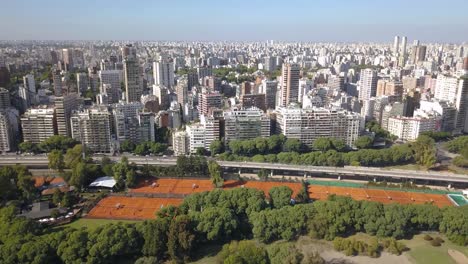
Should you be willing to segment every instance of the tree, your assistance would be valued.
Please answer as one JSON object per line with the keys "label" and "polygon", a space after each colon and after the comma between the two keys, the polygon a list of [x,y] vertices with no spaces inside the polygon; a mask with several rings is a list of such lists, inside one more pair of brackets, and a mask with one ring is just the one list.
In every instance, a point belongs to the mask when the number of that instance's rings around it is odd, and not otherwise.
{"label": "tree", "polygon": [[67,235],[66,239],[62,240],[59,245],[57,249],[57,253],[63,262],[68,263],[86,263],[87,257],[89,255],[88,250],[88,244],[89,238],[88,240],[89,232],[85,229],[81,229],[72,232]]}
{"label": "tree", "polygon": [[295,201],[300,203],[304,203],[308,202],[309,198],[308,191],[308,186],[307,182],[303,181],[302,180],[301,188],[297,194],[295,198]]}
{"label": "tree", "polygon": [[215,161],[209,161],[208,164],[208,168],[213,185],[218,188],[222,187],[224,183],[224,180],[222,176],[222,169],[220,165]]}
{"label": "tree", "polygon": [[260,245],[253,241],[247,240],[241,241],[234,241],[228,244],[224,245],[219,255],[224,264],[236,264],[240,263],[245,264],[268,264],[268,258],[266,250]]}
{"label": "tree", "polygon": [[157,218],[159,219],[146,221],[142,225],[140,231],[142,235],[144,241],[142,249],[143,256],[153,256],[159,259],[163,259],[167,250],[167,242],[168,240],[167,233],[169,229],[169,221],[165,219]]}
{"label": "tree", "polygon": [[364,149],[371,148],[373,144],[373,139],[369,136],[361,136],[357,138],[354,144],[358,149]]}
{"label": "tree", "polygon": [[201,147],[197,147],[199,148],[196,148],[196,155],[200,156],[204,156],[206,155],[206,151],[205,148]]}
{"label": "tree", "polygon": [[136,147],[134,143],[129,140],[124,140],[120,145],[120,150],[123,152],[133,152],[135,148]]}
{"label": "tree", "polygon": [[462,156],[456,156],[452,161],[452,162],[455,166],[467,168],[468,166],[468,159],[467,159]]}
{"label": "tree", "polygon": [[65,166],[72,169],[80,162],[84,161],[88,162],[89,157],[89,153],[85,153],[85,159],[83,159],[83,145],[79,144],[77,144],[72,148],[68,149],[64,157]]}
{"label": "tree", "polygon": [[462,206],[460,207],[448,207],[444,209],[443,213],[443,217],[440,223],[440,231],[444,232],[451,241],[459,245],[464,246],[468,246],[468,206]]}
{"label": "tree", "polygon": [[345,140],[339,139],[334,138],[332,139],[331,139],[333,147],[336,151],[341,152],[347,149],[345,148],[347,147],[345,142],[343,141]]}
{"label": "tree", "polygon": [[109,157],[105,156],[101,159],[101,169],[104,174],[105,175],[109,176],[113,175],[112,167],[113,167],[112,161],[111,161]]}
{"label": "tree", "polygon": [[59,188],[56,188],[54,191],[52,198],[52,202],[57,206],[61,203],[62,199],[62,193]]}
{"label": "tree", "polygon": [[24,153],[35,153],[39,152],[38,145],[33,143],[26,141],[19,144],[19,149]]}
{"label": "tree", "polygon": [[145,155],[148,153],[148,149],[146,144],[144,143],[140,143],[142,144],[137,145],[135,149],[134,148],[134,152],[135,154],[140,156]]}
{"label": "tree", "polygon": [[299,139],[295,139],[291,138],[292,139],[286,139],[286,140],[283,146],[283,150],[287,152],[301,152],[302,148],[302,144]]}
{"label": "tree", "polygon": [[54,135],[39,144],[39,148],[43,151],[45,152],[49,152],[53,150],[60,150],[61,152],[65,152],[66,150],[75,146],[78,142],[72,138],[60,135]]}
{"label": "tree", "polygon": [[168,253],[172,260],[178,263],[187,262],[190,258],[191,252],[195,242],[195,238],[193,223],[187,215],[180,215],[175,217],[171,223],[169,228],[168,237]]}
{"label": "tree", "polygon": [[219,140],[215,140],[210,144],[210,148],[211,156],[216,156],[214,155],[220,154],[224,151],[224,147],[223,143]]}
{"label": "tree", "polygon": [[415,160],[418,164],[428,168],[432,167],[436,162],[437,161],[436,152],[435,142],[433,138],[423,135],[417,138],[417,139],[411,146],[413,150]]}
{"label": "tree", "polygon": [[269,176],[269,171],[265,169],[260,169],[258,173],[257,172],[257,176],[260,177],[258,178],[264,181],[266,181]]}
{"label": "tree", "polygon": [[137,182],[137,176],[134,170],[133,169],[129,169],[126,173],[126,186],[130,188],[132,188],[136,186]]}
{"label": "tree", "polygon": [[59,171],[62,172],[65,167],[64,158],[62,151],[54,149],[48,155],[49,167],[50,169],[54,169]]}
{"label": "tree", "polygon": [[290,187],[284,186],[277,186],[279,187],[274,187],[269,190],[269,194],[271,202],[272,207],[275,208],[279,208],[290,205],[291,201],[291,197],[293,192]]}
{"label": "tree", "polygon": [[203,233],[208,241],[229,241],[234,234],[239,224],[236,216],[233,211],[227,208],[209,207],[200,212],[192,213],[193,218],[196,223],[196,230]]}
{"label": "tree", "polygon": [[300,264],[305,256],[292,244],[287,242],[282,242],[284,243],[277,243],[268,248],[268,253],[269,259],[271,264]]}
{"label": "tree", "polygon": [[324,152],[329,150],[333,148],[332,142],[330,138],[326,138],[324,137],[322,138],[317,138],[313,143],[313,148],[320,151]]}

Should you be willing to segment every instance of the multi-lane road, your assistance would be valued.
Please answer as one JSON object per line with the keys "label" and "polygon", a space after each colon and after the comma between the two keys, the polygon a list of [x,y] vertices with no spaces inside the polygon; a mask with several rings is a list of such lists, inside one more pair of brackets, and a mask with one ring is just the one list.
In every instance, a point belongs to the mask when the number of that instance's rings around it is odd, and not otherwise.
{"label": "multi-lane road", "polygon": [[[347,166],[343,167],[334,167],[314,166],[264,163],[252,162],[241,162],[217,161],[223,168],[230,169],[250,169],[265,169],[275,171],[285,171],[303,174],[318,174],[320,173],[337,176],[350,176],[357,177],[362,176],[366,178],[373,177],[414,180],[424,180],[451,183],[455,183],[468,184],[468,175],[460,174],[455,174],[447,172],[419,171],[390,169],[380,168],[358,167]],[[0,156],[0,165],[8,165],[21,164],[29,166],[44,167],[48,164],[47,156],[43,155],[29,156],[20,156],[9,155],[5,156]],[[151,157],[127,156],[130,162],[134,162],[138,165],[152,165],[167,166],[176,164],[176,159],[173,157],[162,158],[164,157]],[[122,156],[107,156],[114,161],[119,161]],[[94,159],[99,160],[101,156],[95,156]]]}

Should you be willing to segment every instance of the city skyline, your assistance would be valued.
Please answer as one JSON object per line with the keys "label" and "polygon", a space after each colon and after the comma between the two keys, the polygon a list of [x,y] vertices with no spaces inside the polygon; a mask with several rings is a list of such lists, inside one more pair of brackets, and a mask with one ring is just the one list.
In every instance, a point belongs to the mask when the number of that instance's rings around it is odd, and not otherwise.
{"label": "city skyline", "polygon": [[40,1],[21,0],[4,2],[1,8],[7,12],[0,18],[0,24],[11,25],[0,32],[0,40],[131,40],[218,41],[223,40],[260,41],[270,39],[281,41],[348,42],[390,42],[393,35],[406,36],[426,42],[467,42],[465,37],[468,33],[468,23],[463,13],[468,7],[468,2],[459,0],[448,0],[442,5],[437,1],[393,1],[391,4],[365,0],[359,1],[312,1],[290,1],[285,5],[278,1],[260,2],[239,1],[234,5],[210,0],[195,2],[173,1],[169,2],[144,0],[136,2],[103,0],[96,3],[86,0],[75,3],[52,0]]}

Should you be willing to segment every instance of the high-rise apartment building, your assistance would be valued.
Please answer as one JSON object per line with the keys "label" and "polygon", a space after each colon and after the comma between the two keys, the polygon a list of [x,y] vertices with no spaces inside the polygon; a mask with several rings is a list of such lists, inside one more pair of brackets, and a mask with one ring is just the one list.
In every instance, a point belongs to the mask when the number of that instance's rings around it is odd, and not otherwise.
{"label": "high-rise apartment building", "polygon": [[53,69],[52,72],[53,81],[54,93],[55,96],[62,96],[63,92],[63,89],[62,78],[60,70],[56,69]]}
{"label": "high-rise apartment building", "polygon": [[244,94],[246,95],[241,95],[240,100],[240,102],[241,108],[245,108],[245,109],[253,107],[266,111],[266,101],[265,94]]}
{"label": "high-rise apartment building", "polygon": [[106,153],[112,151],[111,139],[110,114],[106,107],[99,107],[95,106],[95,107],[76,112],[71,116],[72,136],[73,138],[79,141],[89,150],[93,152]]}
{"label": "high-rise apartment building", "polygon": [[263,80],[262,83],[262,89],[261,93],[265,93],[265,100],[266,108],[269,109],[275,109],[276,105],[277,90],[278,86],[278,82],[276,81]]}
{"label": "high-rise apartment building", "polygon": [[[99,76],[101,83],[101,91],[102,89],[103,84],[107,84],[111,86],[106,89],[105,88],[105,93],[107,93],[109,104],[118,103],[120,99],[121,87],[121,79],[120,81],[121,71],[119,70],[102,70],[100,71],[99,72]],[[103,92],[102,90],[101,93]]]}
{"label": "high-rise apartment building", "polygon": [[11,151],[13,146],[14,138],[17,135],[14,135],[12,129],[11,131],[11,126],[9,120],[8,115],[2,111],[0,111],[0,152],[3,153]]}
{"label": "high-rise apartment building", "polygon": [[385,95],[389,96],[396,95],[402,95],[403,93],[403,84],[400,82],[392,80],[378,80],[377,85],[376,96],[379,97]]}
{"label": "high-rise apartment building", "polygon": [[0,87],[0,109],[6,109],[10,107],[11,106],[10,99],[10,95],[8,90],[2,87]]}
{"label": "high-rise apartment building", "polygon": [[143,81],[141,68],[138,59],[136,55],[136,49],[131,46],[127,46],[123,48],[122,52],[125,58],[123,62],[124,66],[124,75],[125,93],[125,97],[127,102],[131,102],[140,101],[143,91]]}
{"label": "high-rise apartment building", "polygon": [[400,140],[412,141],[417,139],[419,135],[423,132],[430,131],[440,131],[440,117],[409,117],[395,116],[388,119],[388,124],[387,128],[389,132],[393,135],[397,136]]}
{"label": "high-rise apartment building", "polygon": [[284,135],[288,138],[294,138],[298,139],[304,144],[311,146],[316,139],[324,137],[342,139],[348,146],[352,146],[359,135],[363,121],[360,115],[355,113],[340,109],[312,108],[302,109],[298,107],[279,107],[276,112],[276,132]]}
{"label": "high-rise apartment building", "polygon": [[198,109],[200,115],[207,115],[212,108],[222,108],[223,104],[223,100],[222,96],[223,95],[218,92],[207,92],[199,94]]}
{"label": "high-rise apartment building", "polygon": [[400,37],[399,36],[395,36],[394,39],[393,49],[393,53],[396,54],[399,52]]}
{"label": "high-rise apartment building", "polygon": [[76,75],[77,87],[79,94],[84,95],[86,92],[89,86],[89,79],[87,74],[85,73],[77,73]]}
{"label": "high-rise apartment building", "polygon": [[184,106],[186,102],[187,104],[188,98],[188,80],[185,78],[179,79],[176,87],[177,102],[182,106]]}
{"label": "high-rise apartment building", "polygon": [[455,103],[455,106],[457,110],[455,130],[456,133],[468,133],[468,74],[460,77],[458,81],[458,86]]}
{"label": "high-rise apartment building", "polygon": [[167,87],[168,88],[172,88],[174,84],[174,67],[173,62],[171,62],[167,60],[163,60],[163,61],[154,62],[153,65],[153,75],[155,82],[156,85],[163,85]]}
{"label": "high-rise apartment building", "polygon": [[70,118],[73,111],[78,109],[80,99],[77,93],[70,93],[62,96],[58,96],[54,98],[55,110],[56,119],[57,127],[57,131],[58,135],[71,136]]}
{"label": "high-rise apartment building", "polygon": [[359,87],[359,100],[363,101],[376,96],[376,94],[378,78],[376,71],[371,69],[363,69],[360,74]]}
{"label": "high-rise apartment building", "polygon": [[21,123],[23,134],[23,140],[26,142],[36,143],[38,144],[57,133],[55,110],[52,108],[39,108],[35,109],[29,109],[21,118]]}
{"label": "high-rise apartment building", "polygon": [[282,74],[280,92],[280,98],[279,105],[284,107],[289,105],[291,103],[299,103],[299,86],[300,72],[300,68],[299,64],[295,63],[285,63],[282,67]]}
{"label": "high-rise apartment building", "polygon": [[434,98],[440,100],[444,100],[454,104],[457,98],[458,82],[458,78],[441,74],[437,75],[437,80],[434,94]]}
{"label": "high-rise apartment building", "polygon": [[252,139],[257,137],[261,137],[266,138],[270,136],[270,118],[260,109],[253,107],[246,109],[236,109],[229,111],[224,112],[224,138],[226,142],[234,140],[243,140]]}

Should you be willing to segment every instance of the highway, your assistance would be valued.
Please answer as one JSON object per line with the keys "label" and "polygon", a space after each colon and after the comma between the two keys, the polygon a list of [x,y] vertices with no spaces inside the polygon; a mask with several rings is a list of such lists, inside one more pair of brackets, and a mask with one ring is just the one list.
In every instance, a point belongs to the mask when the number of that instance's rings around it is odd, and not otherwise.
{"label": "highway", "polygon": [[[468,175],[460,174],[456,174],[445,172],[423,171],[401,170],[393,169],[362,167],[355,167],[351,166],[339,167],[310,166],[304,165],[273,164],[269,163],[246,162],[217,161],[223,168],[238,169],[261,169],[287,171],[316,174],[323,173],[338,176],[354,176],[377,177],[414,180],[424,180],[437,181],[451,183],[459,183],[468,184]],[[0,156],[0,165],[8,165],[21,164],[29,166],[47,166],[48,163],[47,156],[43,155],[29,156],[21,156],[8,155],[4,156]],[[168,166],[176,164],[176,159],[172,157],[165,158],[161,157],[153,157],[127,156],[128,160],[139,165],[151,165]],[[116,162],[120,160],[122,156],[108,156],[111,160]],[[98,161],[103,156],[94,156],[93,159]]]}

